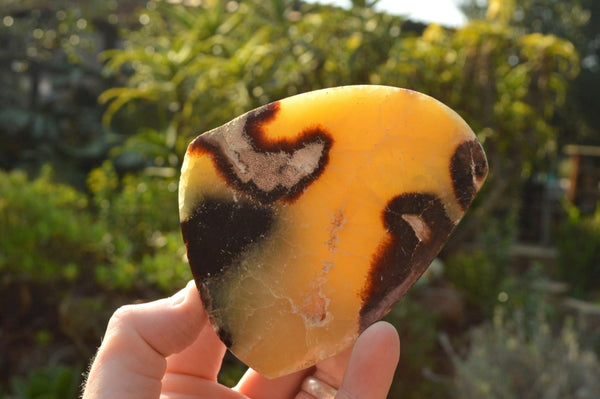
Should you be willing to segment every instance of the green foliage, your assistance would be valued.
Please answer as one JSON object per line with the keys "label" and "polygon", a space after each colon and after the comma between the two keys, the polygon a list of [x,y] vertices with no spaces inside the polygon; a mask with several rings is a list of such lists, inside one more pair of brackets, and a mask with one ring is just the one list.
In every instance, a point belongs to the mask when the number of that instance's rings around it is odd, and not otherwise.
{"label": "green foliage", "polygon": [[[530,334],[536,327],[535,321],[541,314],[549,320],[553,320],[559,316],[559,311],[554,306],[557,299],[560,295],[564,294],[564,285],[558,282],[552,282],[550,274],[546,267],[538,263],[534,263],[526,271],[512,271],[502,282],[497,298],[497,304],[501,305],[508,316],[511,317],[515,314],[522,316],[524,320],[525,331]],[[493,312],[488,313],[491,316]]]}
{"label": "green foliage", "polygon": [[459,253],[453,256],[447,263],[446,276],[451,282],[464,293],[469,304],[484,310],[491,310],[497,301],[497,297],[505,274],[504,266],[495,262],[483,251],[479,250],[473,253]]}
{"label": "green foliage", "polygon": [[432,23],[420,36],[404,37],[396,42],[390,51],[387,60],[372,76],[371,82],[410,88],[429,94],[455,109],[470,125],[483,143],[489,163],[489,174],[478,204],[474,204],[447,249],[455,252],[458,243],[477,240],[477,232],[483,229],[490,216],[517,209],[521,200],[515,188],[536,170],[547,170],[553,163],[557,147],[558,131],[553,123],[556,113],[564,107],[568,83],[579,71],[579,56],[570,42],[551,35],[526,35],[508,25],[488,20],[474,20],[452,32]]}
{"label": "green foliage", "polygon": [[[553,143],[556,138],[556,132],[550,123],[555,110],[564,103],[567,81],[576,75],[578,70],[578,55],[571,43],[553,36],[536,34],[523,36],[509,26],[485,21],[473,21],[453,32],[436,25],[430,25],[422,36],[398,41],[391,51],[387,63],[378,71],[377,80],[385,83],[427,92],[457,110],[472,126],[484,142],[491,165],[490,171],[504,179],[517,177],[517,182],[523,173],[530,173],[533,164],[547,156],[554,148]],[[507,177],[501,173],[513,169]],[[503,163],[496,164],[500,156]]]}
{"label": "green foliage", "polygon": [[558,258],[558,269],[559,277],[570,284],[572,293],[575,297],[586,298],[594,295],[598,296],[598,281],[600,281],[600,207],[597,207],[595,214],[587,216],[582,215],[573,205],[567,206],[568,216],[561,226],[557,240]]}
{"label": "green foliage", "polygon": [[[88,185],[92,193],[94,203],[97,207],[100,219],[104,220],[111,227],[111,231],[121,233],[132,241],[144,247],[150,243],[151,236],[157,231],[174,231],[179,229],[177,197],[177,179],[174,175],[170,177],[154,176],[144,173],[135,175],[131,174],[125,175],[122,179],[118,178],[116,173],[110,162],[106,162],[100,167],[91,172],[88,179]],[[134,253],[139,254],[139,250],[134,249]]]}
{"label": "green foliage", "polygon": [[[565,323],[558,335],[554,334],[550,325],[542,314],[532,320],[526,320],[517,314],[511,318],[505,318],[502,310],[498,310],[491,324],[473,329],[470,348],[464,360],[453,354],[455,369],[454,385],[456,398],[479,398],[483,397],[493,399],[532,398],[552,399],[557,398],[597,398],[600,394],[600,364],[595,354],[580,347],[579,339],[571,322]],[[534,322],[536,327],[529,329],[524,325],[528,322]]]}
{"label": "green foliage", "polygon": [[97,96],[109,83],[101,77],[101,66],[94,60],[102,42],[109,45],[111,36],[116,36],[116,25],[107,23],[108,16],[118,10],[117,1],[91,1],[82,3],[69,0],[52,1],[34,0],[22,1],[2,0],[2,22],[0,26],[0,71],[0,83],[3,88],[0,99],[0,167],[7,169],[18,167],[36,172],[44,164],[51,163],[57,166],[56,171],[71,181],[79,182],[82,177],[80,167],[105,156],[114,139],[101,123],[102,109],[97,106]]}
{"label": "green foliage", "polygon": [[169,292],[191,279],[185,258],[185,252],[179,232],[176,179],[145,175],[129,175],[120,179],[110,164],[106,163],[103,167],[93,171],[88,178],[94,207],[86,195],[68,186],[53,182],[51,169],[46,167],[39,177],[30,182],[23,172],[0,172],[0,234],[3,238],[0,242],[0,269],[4,275],[3,283],[10,284],[19,281],[47,283],[62,281],[73,283],[93,278],[104,288],[131,290],[151,286]]}
{"label": "green foliage", "polygon": [[[153,298],[175,292],[191,278],[179,229],[175,177],[154,176],[147,173],[120,177],[108,162],[88,175],[90,193],[86,194],[53,180],[51,168],[46,167],[38,178],[30,179],[22,172],[0,172],[0,259],[1,287],[0,307],[13,309],[3,320],[2,330],[6,339],[0,342],[0,352],[9,352],[15,342],[31,342],[27,350],[17,348],[17,352],[34,353],[33,358],[48,358],[48,353],[65,346],[76,348],[78,353],[87,355],[79,361],[86,362],[96,348],[108,317],[117,306],[141,298]],[[47,368],[13,380],[10,390],[11,398],[37,398],[76,397],[78,377],[72,370]],[[12,358],[0,361],[1,368],[7,367]]]}
{"label": "green foliage", "polygon": [[[560,131],[560,143],[568,144],[574,142],[598,145],[600,138],[597,133],[600,123],[600,118],[594,108],[593,93],[599,92],[600,84],[600,59],[599,55],[600,43],[600,3],[594,0],[532,0],[512,1],[492,0],[485,2],[478,0],[464,0],[462,7],[470,17],[482,19],[499,17],[521,34],[538,33],[555,36],[571,41],[580,55],[581,72],[567,90],[568,101],[563,109],[559,111],[553,123]],[[491,11],[486,12],[487,2]]]}
{"label": "green foliage", "polygon": [[424,310],[422,306],[408,295],[395,305],[385,319],[397,328],[402,342],[407,344],[402,346],[401,360],[398,366],[390,393],[390,397],[412,399],[427,397],[440,397],[445,388],[444,386],[428,379],[424,375],[426,370],[432,371],[438,369],[435,353],[439,350],[437,346],[438,323],[438,317]]}
{"label": "green foliage", "polygon": [[125,86],[108,89],[100,97],[100,102],[109,104],[103,120],[121,130],[135,131],[139,136],[149,129],[164,135],[165,149],[180,157],[192,136],[215,127],[252,108],[294,94],[328,86],[357,83],[368,83],[370,71],[385,60],[386,53],[400,32],[401,19],[358,6],[349,11],[282,0],[256,1],[204,2],[197,7],[150,0],[139,14],[142,28],[128,32],[124,48],[107,51],[102,55],[106,62],[105,73],[124,78]]}
{"label": "green foliage", "polygon": [[[0,42],[3,90],[0,94],[0,167],[33,170],[50,161],[60,180],[87,181],[87,193],[57,182],[48,168],[32,181],[22,172],[0,173],[0,271],[2,275],[2,305],[20,302],[10,322],[2,326],[3,334],[21,334],[22,319],[31,333],[31,351],[48,349],[66,340],[84,353],[95,348],[105,315],[120,303],[172,293],[191,278],[179,231],[177,200],[177,171],[189,139],[259,105],[294,94],[324,87],[362,83],[397,85],[425,92],[455,108],[471,125],[485,145],[491,168],[485,190],[455,235],[459,244],[467,239],[482,247],[470,253],[447,250],[447,279],[462,290],[479,317],[486,315],[501,301],[511,313],[534,315],[529,322],[503,321],[479,329],[467,360],[456,360],[459,378],[467,398],[473,386],[496,389],[517,378],[509,363],[522,364],[533,377],[550,375],[558,392],[562,387],[557,370],[540,368],[542,363],[557,364],[589,386],[581,365],[590,357],[565,338],[545,333],[548,324],[534,312],[540,301],[530,283],[545,276],[534,271],[522,277],[508,271],[507,247],[513,236],[520,183],[537,170],[550,167],[566,123],[556,119],[564,112],[570,83],[581,67],[574,46],[553,29],[534,32],[512,21],[510,11],[541,2],[497,2],[514,8],[490,12],[487,20],[474,21],[453,31],[432,24],[423,32],[396,16],[376,12],[370,0],[353,1],[350,10],[291,0],[268,0],[184,2],[149,0],[75,2],[71,1],[5,0],[6,13],[0,22]],[[402,361],[392,391],[393,398],[444,397],[444,386],[425,378],[425,370],[444,373],[437,344],[438,320],[409,297],[396,306],[387,318],[398,327],[404,343]],[[573,213],[560,234],[560,273],[581,297],[598,281],[598,217],[585,218]],[[74,397],[79,378],[75,370],[49,367],[12,380],[9,397]],[[581,6],[561,15],[561,22],[581,29],[585,11]],[[219,379],[232,386],[242,373],[239,363],[229,362]],[[587,56],[594,53],[581,45],[596,42],[572,36],[578,50]],[[567,359],[542,358],[542,352],[558,357],[553,350],[574,355]],[[121,49],[113,49],[117,43],[117,23],[121,29]],[[478,378],[488,371],[493,375],[493,383]],[[30,296],[44,307],[31,310]],[[553,11],[566,7],[552,1]],[[103,48],[101,64],[94,57]],[[31,319],[44,321],[32,328]],[[572,0],[578,4],[590,4],[588,0]]]}
{"label": "green foliage", "polygon": [[185,254],[185,248],[182,246],[180,232],[171,232],[166,235],[156,231],[148,244],[155,248],[148,248],[147,253],[143,254],[140,259],[129,257],[120,257],[110,264],[100,265],[95,268],[95,276],[98,284],[107,289],[118,289],[128,291],[135,289],[141,291],[148,287],[155,287],[165,294],[173,292],[177,287],[181,287],[192,278]]}
{"label": "green foliage", "polygon": [[45,168],[43,173],[30,183],[23,172],[0,172],[0,257],[0,270],[4,276],[4,282],[21,279],[48,282],[60,280],[75,281],[81,274],[86,265],[100,263],[106,260],[107,246],[103,238],[106,232],[105,227],[101,222],[97,221],[87,212],[88,200],[83,194],[69,186],[53,183],[51,169]]}
{"label": "green foliage", "polygon": [[104,238],[110,249],[110,262],[95,268],[96,279],[103,287],[130,290],[136,288],[141,289],[147,285],[156,286],[167,292],[183,284],[191,278],[179,230],[176,177],[153,176],[148,174],[129,175],[119,178],[111,163],[107,162],[89,174],[88,183],[99,219],[106,223],[109,233]]}
{"label": "green foliage", "polygon": [[104,52],[105,74],[118,78],[123,84],[105,91],[99,99],[108,106],[103,120],[117,130],[133,134],[118,153],[145,166],[155,164],[177,167],[190,139],[200,132],[209,130],[256,106],[294,94],[324,87],[362,83],[384,84],[410,88],[432,95],[458,111],[470,124],[484,143],[490,163],[490,174],[484,194],[488,199],[482,209],[468,214],[462,236],[456,236],[456,243],[471,239],[490,213],[518,208],[519,204],[514,188],[535,171],[552,166],[557,146],[557,130],[552,121],[565,104],[568,83],[579,72],[579,57],[572,43],[552,35],[530,34],[492,19],[471,22],[455,31],[431,24],[422,34],[410,30],[401,18],[374,11],[366,2],[357,2],[348,10],[284,0],[229,2],[207,1],[196,7],[151,0],[137,14],[142,26],[126,33],[124,48]]}
{"label": "green foliage", "polygon": [[480,248],[470,252],[464,251],[454,253],[445,262],[445,275],[448,280],[461,290],[469,304],[488,315],[497,303],[497,298],[503,283],[509,272],[507,265],[509,264],[508,254],[509,246],[513,239],[515,227],[515,216],[508,215],[501,218],[490,218],[487,222],[484,229],[479,233],[478,241]]}
{"label": "green foliage", "polygon": [[75,399],[78,397],[81,380],[81,372],[79,368],[75,368],[63,366],[50,366],[31,370],[25,377],[13,377],[10,382],[10,392],[2,397],[7,399]]}
{"label": "green foliage", "polygon": [[221,370],[220,370],[217,378],[220,383],[228,387],[232,387],[236,386],[248,368],[247,366],[228,351],[225,355],[222,364]]}

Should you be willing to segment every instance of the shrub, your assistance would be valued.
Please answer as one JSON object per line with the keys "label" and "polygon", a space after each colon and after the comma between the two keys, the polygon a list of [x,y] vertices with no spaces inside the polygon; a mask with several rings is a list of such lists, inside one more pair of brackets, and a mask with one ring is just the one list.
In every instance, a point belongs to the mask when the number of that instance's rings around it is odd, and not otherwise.
{"label": "shrub", "polygon": [[78,396],[81,378],[81,372],[78,368],[74,368],[62,366],[52,366],[32,370],[25,376],[16,376],[11,379],[9,393],[4,397],[7,399],[76,399]]}
{"label": "shrub", "polygon": [[89,179],[92,201],[83,193],[53,180],[51,168],[46,167],[40,176],[30,181],[22,171],[0,172],[0,270],[3,274],[3,285],[9,285],[18,281],[51,284],[61,281],[68,283],[82,282],[99,284],[103,288],[128,290],[155,287],[170,293],[191,278],[185,258],[185,251],[179,231],[176,178],[153,177],[143,174],[126,176],[120,179],[109,162],[102,167],[91,172]]}
{"label": "shrub", "polygon": [[568,212],[568,217],[562,225],[557,242],[558,254],[558,271],[560,278],[569,283],[571,287],[572,295],[580,298],[584,298],[592,294],[593,290],[598,290],[598,281],[600,281],[600,205],[594,215],[582,216],[576,207],[572,206],[567,208]]}
{"label": "shrub", "polygon": [[504,266],[494,262],[486,252],[479,250],[471,253],[458,253],[448,260],[446,264],[445,274],[450,282],[451,282],[464,294],[467,301],[470,305],[482,309],[485,313],[493,307],[496,302],[501,283],[505,275]]}
{"label": "shrub", "polygon": [[76,391],[71,390],[72,383],[77,385],[79,377],[70,369],[48,367],[27,373],[32,365],[41,366],[40,362],[52,357],[51,351],[68,347],[66,361],[83,362],[95,351],[99,337],[105,329],[108,317],[119,305],[141,299],[149,300],[181,288],[191,277],[179,228],[175,177],[159,177],[142,174],[119,177],[109,163],[90,174],[90,193],[85,193],[54,181],[50,168],[45,168],[39,177],[30,180],[23,172],[0,172],[0,294],[0,308],[9,310],[2,318],[0,327],[4,338],[0,342],[0,368],[1,372],[21,375],[6,386],[0,386],[0,398],[8,391],[9,398],[76,398]]}
{"label": "shrub", "polygon": [[429,379],[425,375],[427,371],[438,371],[438,359],[435,354],[438,350],[437,342],[438,326],[438,316],[426,311],[416,300],[412,299],[412,295],[408,294],[397,304],[393,308],[390,313],[386,316],[385,320],[391,323],[397,328],[402,342],[407,344],[402,346],[401,357],[390,392],[390,397],[410,399],[415,398],[430,397],[443,398],[442,394],[446,387]]}
{"label": "shrub", "polygon": [[494,315],[493,321],[473,330],[470,348],[464,360],[453,353],[452,357],[455,368],[454,386],[456,397],[465,399],[474,398],[504,399],[521,398],[551,399],[566,398],[591,399],[600,397],[600,364],[595,354],[580,347],[579,340],[571,322],[565,322],[559,334],[553,334],[552,329],[541,312],[535,319],[536,328],[527,328],[526,323],[531,322],[517,313],[512,318],[506,318],[501,308]]}
{"label": "shrub", "polygon": [[490,315],[497,302],[497,297],[502,285],[509,273],[509,263],[508,250],[513,238],[515,230],[515,212],[511,211],[506,215],[490,218],[478,236],[477,249],[469,251],[456,252],[446,259],[444,272],[448,280],[464,294],[468,304],[483,314]]}
{"label": "shrub", "polygon": [[16,171],[8,173],[0,171],[0,260],[0,270],[3,274],[4,283],[21,279],[48,282],[60,280],[72,281],[77,279],[86,266],[104,262],[107,254],[106,242],[103,238],[107,233],[106,228],[102,223],[94,219],[88,211],[88,201],[85,195],[68,186],[53,182],[51,168],[44,168],[41,175],[31,182],[24,173]]}
{"label": "shrub", "polygon": [[101,167],[92,171],[88,178],[88,183],[99,218],[109,227],[110,235],[104,238],[110,242],[111,248],[110,262],[97,267],[95,271],[96,280],[103,288],[127,290],[136,289],[141,290],[148,286],[156,287],[165,292],[172,292],[192,277],[185,256],[185,251],[179,230],[176,177],[161,177],[144,174],[129,174],[120,179],[110,162],[105,162]]}
{"label": "shrub", "polygon": [[113,234],[127,238],[133,246],[132,251],[134,256],[141,256],[149,248],[153,248],[152,239],[156,232],[179,231],[178,207],[177,198],[177,177],[175,173],[171,177],[154,176],[144,173],[128,174],[120,178],[117,174],[111,162],[107,161],[99,168],[93,170],[88,176],[88,184],[99,218],[105,221]]}

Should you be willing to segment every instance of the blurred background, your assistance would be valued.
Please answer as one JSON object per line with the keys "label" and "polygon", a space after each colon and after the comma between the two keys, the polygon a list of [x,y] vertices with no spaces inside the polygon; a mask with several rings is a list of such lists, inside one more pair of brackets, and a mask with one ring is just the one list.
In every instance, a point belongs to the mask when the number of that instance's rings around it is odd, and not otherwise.
{"label": "blurred background", "polygon": [[[298,0],[0,0],[0,398],[76,398],[86,365],[99,344],[109,316],[119,305],[171,295],[191,279],[179,230],[177,199],[178,174],[184,152],[191,138],[257,106],[295,94],[330,86],[371,83],[405,87],[427,93],[455,109],[474,129],[489,155],[490,173],[484,189],[429,271],[386,318],[399,329],[404,351],[389,398],[600,398],[600,137],[600,2],[593,0],[480,0],[421,2],[428,5],[412,14],[393,8],[403,2],[360,0],[322,4]],[[229,354],[219,379],[232,386],[245,368]],[[434,11],[449,18],[433,23]],[[453,10],[440,13],[449,3]]]}

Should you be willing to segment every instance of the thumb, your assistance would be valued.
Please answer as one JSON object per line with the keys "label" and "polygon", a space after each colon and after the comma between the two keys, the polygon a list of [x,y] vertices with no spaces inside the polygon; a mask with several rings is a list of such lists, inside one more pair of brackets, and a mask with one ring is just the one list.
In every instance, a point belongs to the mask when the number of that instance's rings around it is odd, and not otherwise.
{"label": "thumb", "polygon": [[204,310],[195,284],[192,280],[187,286],[172,297],[144,304],[123,306],[114,313],[109,322],[105,336],[90,370],[82,399],[123,398],[159,398],[162,379],[166,369],[166,357],[181,351],[194,342],[200,331],[207,323],[207,316]]}

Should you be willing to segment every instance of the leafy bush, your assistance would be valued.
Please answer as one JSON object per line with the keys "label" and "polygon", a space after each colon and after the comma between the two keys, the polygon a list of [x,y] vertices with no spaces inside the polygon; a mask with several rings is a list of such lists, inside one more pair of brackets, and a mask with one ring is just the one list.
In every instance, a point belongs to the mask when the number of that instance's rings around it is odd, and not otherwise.
{"label": "leafy bush", "polygon": [[[111,83],[101,75],[101,65],[95,61],[97,53],[113,43],[117,28],[116,21],[110,22],[109,14],[142,1],[130,0],[115,2],[91,0],[84,3],[70,0],[58,0],[50,2],[43,0],[17,1],[5,0],[1,2],[2,16],[7,18],[9,23],[0,24],[0,46],[2,54],[0,61],[0,83],[3,89],[0,95],[0,167],[7,169],[20,168],[36,171],[44,164],[51,163],[57,167],[56,172],[71,181],[80,182],[87,169],[105,157],[116,138],[101,122],[102,108],[97,105],[97,96]],[[119,25],[126,23],[122,18]]]}
{"label": "leafy bush", "polygon": [[583,216],[575,206],[567,207],[568,217],[561,227],[557,241],[558,255],[558,270],[560,278],[571,284],[572,295],[582,298],[592,294],[595,289],[598,296],[598,281],[600,281],[600,207],[598,207],[594,215]]}
{"label": "leafy bush", "polygon": [[[139,299],[151,299],[177,290],[191,278],[179,229],[175,177],[159,177],[146,174],[118,176],[111,164],[107,163],[89,175],[90,193],[83,193],[53,180],[51,168],[46,167],[40,176],[31,180],[22,172],[0,172],[0,293],[0,309],[11,308],[10,312],[2,315],[0,328],[4,338],[0,343],[0,370],[22,375],[37,361],[51,357],[53,352],[66,348],[68,361],[86,362],[95,350],[109,315],[120,305]],[[79,378],[69,369],[43,368],[10,382],[10,398],[33,398],[76,397],[76,391],[70,391],[71,384]]]}
{"label": "leafy bush", "polygon": [[46,282],[61,280],[73,281],[79,277],[87,265],[101,263],[106,260],[107,252],[106,240],[102,239],[107,233],[105,226],[88,212],[88,201],[85,195],[68,186],[52,182],[51,168],[44,168],[42,175],[30,182],[23,172],[0,172],[0,257],[0,271],[4,274],[3,282],[22,279]]}
{"label": "leafy bush", "polygon": [[509,272],[507,265],[509,264],[508,249],[513,237],[515,228],[515,220],[514,215],[509,217],[489,219],[483,230],[479,233],[478,240],[481,248],[470,252],[463,251],[455,253],[446,260],[444,272],[448,280],[463,292],[469,304],[486,314],[490,314],[497,302],[497,297],[501,287]]}
{"label": "leafy bush", "polygon": [[21,172],[0,173],[0,252],[0,270],[4,275],[3,284],[10,284],[15,281],[27,281],[45,284],[60,281],[71,283],[78,281],[94,282],[105,288],[127,290],[155,287],[165,292],[171,292],[191,278],[185,258],[185,252],[179,231],[176,179],[143,175],[128,175],[120,180],[110,163],[106,163],[103,167],[95,170],[88,176],[92,199],[71,187],[54,182],[49,167],[39,177],[31,181]]}
{"label": "leafy bush", "polygon": [[136,288],[141,289],[147,286],[156,286],[164,292],[170,292],[185,284],[191,277],[185,256],[185,250],[179,231],[176,177],[159,177],[141,173],[136,175],[130,174],[120,179],[110,161],[92,171],[88,178],[88,183],[99,218],[107,225],[110,233],[106,238],[110,246],[110,262],[97,267],[95,273],[98,283],[105,288],[129,290]]}
{"label": "leafy bush", "polygon": [[435,314],[425,311],[421,305],[409,294],[402,299],[384,319],[391,323],[397,328],[402,342],[407,343],[402,349],[401,360],[398,366],[392,387],[390,391],[390,397],[395,397],[409,399],[427,397],[433,397],[440,398],[446,387],[436,383],[425,377],[425,371],[437,370],[438,366],[435,354],[438,349],[437,343],[438,325],[438,318]]}
{"label": "leafy bush", "polygon": [[459,252],[447,261],[445,272],[448,278],[465,296],[470,305],[481,309],[485,311],[491,309],[496,303],[498,293],[505,274],[504,267],[494,262],[485,251],[480,250],[470,253]]}
{"label": "leafy bush", "polygon": [[62,366],[54,366],[31,370],[25,377],[16,376],[11,379],[9,393],[3,396],[5,399],[77,399],[81,380],[81,372],[78,368],[74,368]]}
{"label": "leafy bush", "polygon": [[511,318],[505,318],[501,308],[495,315],[493,321],[472,331],[471,347],[464,359],[454,354],[453,361],[455,368],[454,386],[456,397],[465,399],[474,398],[504,399],[523,398],[549,399],[568,398],[591,399],[600,397],[600,364],[595,354],[580,347],[579,340],[571,322],[566,322],[559,334],[553,334],[552,329],[542,313],[535,319],[535,328],[527,328],[526,323],[533,322],[517,314]]}
{"label": "leafy bush", "polygon": [[103,121],[120,132],[135,133],[121,149],[126,152],[141,142],[147,146],[137,146],[137,155],[164,152],[159,156],[167,162],[181,157],[191,137],[217,126],[250,109],[291,95],[324,87],[346,84],[367,83],[374,66],[382,63],[401,30],[402,18],[363,7],[348,10],[294,1],[222,1],[202,2],[195,6],[150,0],[138,13],[139,19],[147,22],[125,33],[124,48],[105,51],[102,56],[106,61],[104,73],[123,80],[123,87],[113,87],[100,94],[99,101],[107,106]]}

